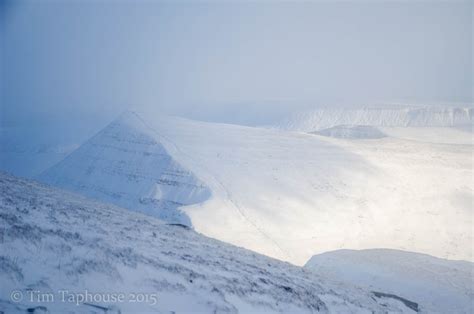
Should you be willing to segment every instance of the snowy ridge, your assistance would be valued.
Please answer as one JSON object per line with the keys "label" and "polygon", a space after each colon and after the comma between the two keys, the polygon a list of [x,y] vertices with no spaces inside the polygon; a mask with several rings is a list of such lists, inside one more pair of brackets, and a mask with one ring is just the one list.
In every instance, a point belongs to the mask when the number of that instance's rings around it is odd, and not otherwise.
{"label": "snowy ridge", "polygon": [[69,189],[87,196],[109,202],[127,208],[140,211],[160,218],[166,221],[191,225],[189,218],[177,208],[181,206],[202,202],[210,196],[209,190],[188,171],[179,165],[166,151],[163,146],[152,137],[136,115],[132,113],[126,113],[109,125],[61,162],[39,176],[41,180],[47,183]]}
{"label": "snowy ridge", "polygon": [[333,127],[339,125],[360,125],[394,127],[447,127],[463,125],[470,125],[473,123],[474,111],[474,107],[448,107],[426,106],[393,106],[389,107],[372,107],[350,108],[320,108],[305,112],[298,113],[291,116],[287,119],[273,126],[278,129],[305,132],[311,132]]}
{"label": "snowy ridge", "polygon": [[351,250],[342,250],[324,253],[312,257],[304,267],[330,278],[334,278],[362,286],[373,291],[380,291],[416,301],[419,306],[429,313],[472,313],[474,309],[474,263],[462,261],[452,261],[433,257],[428,255],[394,250],[378,249],[357,251]]}
{"label": "snowy ridge", "polygon": [[[337,249],[363,249],[383,247],[425,253],[442,258],[473,260],[472,207],[473,196],[472,175],[472,145],[434,144],[388,137],[370,140],[348,141],[309,134],[195,121],[185,119],[128,113],[106,128],[88,144],[72,154],[60,164],[46,172],[42,178],[55,185],[146,213],[151,209],[159,212],[161,208],[149,206],[159,202],[161,195],[175,201],[174,212],[181,213],[197,231],[214,238],[259,252],[263,254],[302,265],[314,254]],[[170,189],[161,194],[153,189],[171,165],[186,170],[186,175],[178,178],[184,184],[166,185]],[[150,198],[157,201],[150,202],[142,201]],[[150,156],[143,152],[156,152]],[[180,207],[177,203],[190,205]]]}
{"label": "snowy ridge", "polygon": [[[190,229],[167,225],[157,219],[110,205],[104,204],[27,180],[19,179],[0,172],[0,307],[0,311],[11,314],[30,312],[39,313],[101,313],[316,313],[414,313],[400,301],[374,297],[371,292],[329,279],[322,280],[318,274],[203,236]],[[90,295],[99,295],[99,301],[63,300],[59,290],[85,295],[86,288]],[[28,290],[51,294],[55,298],[48,302],[28,298]],[[11,301],[11,290],[18,290],[24,297],[16,302]],[[126,295],[122,301],[112,301],[106,296],[113,293]],[[131,293],[149,296],[140,302],[132,302]]]}

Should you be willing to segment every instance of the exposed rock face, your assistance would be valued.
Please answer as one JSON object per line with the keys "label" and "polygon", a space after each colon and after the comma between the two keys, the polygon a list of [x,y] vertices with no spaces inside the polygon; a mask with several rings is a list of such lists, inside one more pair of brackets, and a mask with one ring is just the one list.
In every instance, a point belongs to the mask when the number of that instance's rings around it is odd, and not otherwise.
{"label": "exposed rock face", "polygon": [[139,211],[152,215],[169,222],[191,225],[190,219],[178,207],[205,201],[210,195],[210,191],[191,173],[182,167],[170,156],[162,145],[154,137],[150,136],[150,132],[137,116],[132,113],[127,113],[109,125],[58,164],[40,175],[40,179],[45,182],[59,187],[74,191],[87,196],[105,201],[130,209]]}

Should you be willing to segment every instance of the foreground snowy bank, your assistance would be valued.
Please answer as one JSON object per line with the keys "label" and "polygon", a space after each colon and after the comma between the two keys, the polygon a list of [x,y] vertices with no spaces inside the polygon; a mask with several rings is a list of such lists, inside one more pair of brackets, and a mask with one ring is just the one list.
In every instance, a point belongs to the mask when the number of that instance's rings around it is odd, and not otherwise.
{"label": "foreground snowy bank", "polygon": [[357,313],[414,312],[399,300],[375,295],[371,292],[325,279],[309,271],[201,235],[180,225],[166,225],[157,219],[109,205],[98,203],[73,194],[0,173],[0,309],[5,313],[45,312],[56,313],[148,313],[315,313]]}

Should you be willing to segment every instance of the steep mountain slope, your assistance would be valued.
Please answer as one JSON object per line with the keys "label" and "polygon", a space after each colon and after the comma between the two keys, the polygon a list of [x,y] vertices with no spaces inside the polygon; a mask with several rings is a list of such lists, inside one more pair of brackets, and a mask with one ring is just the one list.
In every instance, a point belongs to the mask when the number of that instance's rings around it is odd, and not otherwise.
{"label": "steep mountain slope", "polygon": [[393,250],[374,249],[358,251],[350,250],[342,250],[320,254],[312,257],[304,267],[321,275],[346,281],[363,286],[369,290],[392,294],[415,301],[426,311],[430,313],[472,313],[474,309],[474,264],[469,262],[445,260],[422,254]]}
{"label": "steep mountain slope", "polygon": [[[100,135],[120,132],[118,139],[130,138],[129,133],[145,138],[164,148],[163,154],[170,157],[175,165],[189,172],[189,176],[200,182],[191,186],[205,186],[211,195],[203,202],[181,207],[196,230],[212,237],[301,265],[316,253],[344,248],[357,249],[384,247],[425,253],[446,258],[472,260],[473,188],[472,145],[434,144],[390,137],[356,141],[282,131],[194,121],[183,119],[128,113],[113,123],[113,132],[107,127],[93,141],[102,145],[88,145],[88,154],[95,158],[84,158],[82,153],[75,152],[58,166],[46,172],[43,177],[49,182],[82,193],[83,190],[94,191],[97,182],[113,191],[117,182],[123,183],[118,191],[129,191],[131,199],[139,200],[150,195],[148,186],[160,178],[147,181],[147,189],[139,190],[128,176],[138,173],[155,171],[149,165],[162,169],[160,158],[148,160],[141,152],[143,146],[136,146]],[[127,166],[108,176],[110,164]],[[94,192],[88,194],[109,202],[112,197]],[[114,149],[110,154],[109,142],[113,143]],[[132,203],[124,207],[134,208]]]}
{"label": "steep mountain slope", "polygon": [[394,127],[448,127],[462,125],[472,125],[474,117],[474,108],[470,107],[447,107],[425,106],[385,106],[379,107],[375,106],[369,107],[351,108],[320,108],[305,112],[297,113],[282,121],[274,126],[279,129],[306,132],[312,132],[340,125],[364,125]]}
{"label": "steep mountain slope", "polygon": [[318,275],[298,267],[205,237],[187,228],[165,225],[157,219],[110,205],[100,203],[63,191],[0,173],[0,307],[0,311],[11,314],[20,313],[130,313],[254,313],[377,313],[396,312],[413,313],[411,309],[399,301],[386,298],[377,298],[370,292],[326,279],[322,281]]}
{"label": "steep mountain slope", "polygon": [[123,207],[143,212],[158,217],[167,221],[191,225],[189,218],[177,208],[181,206],[202,202],[210,196],[209,190],[188,171],[175,162],[162,145],[140,128],[140,124],[136,123],[124,116],[120,121],[113,122],[102,131],[84,144],[72,154],[41,176],[42,180],[48,183],[66,188],[94,198],[110,202]]}

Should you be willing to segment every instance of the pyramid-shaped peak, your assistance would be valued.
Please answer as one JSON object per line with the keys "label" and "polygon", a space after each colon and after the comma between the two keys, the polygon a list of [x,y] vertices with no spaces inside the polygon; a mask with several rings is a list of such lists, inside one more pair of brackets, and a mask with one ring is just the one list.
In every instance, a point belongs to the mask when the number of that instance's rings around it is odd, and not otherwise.
{"label": "pyramid-shaped peak", "polygon": [[209,196],[210,192],[192,173],[183,167],[171,156],[160,142],[156,132],[147,125],[135,111],[126,111],[92,138],[85,143],[65,159],[40,175],[40,180],[50,184],[133,210],[144,212],[170,222],[191,225],[189,218],[181,211],[179,207],[205,201]]}

